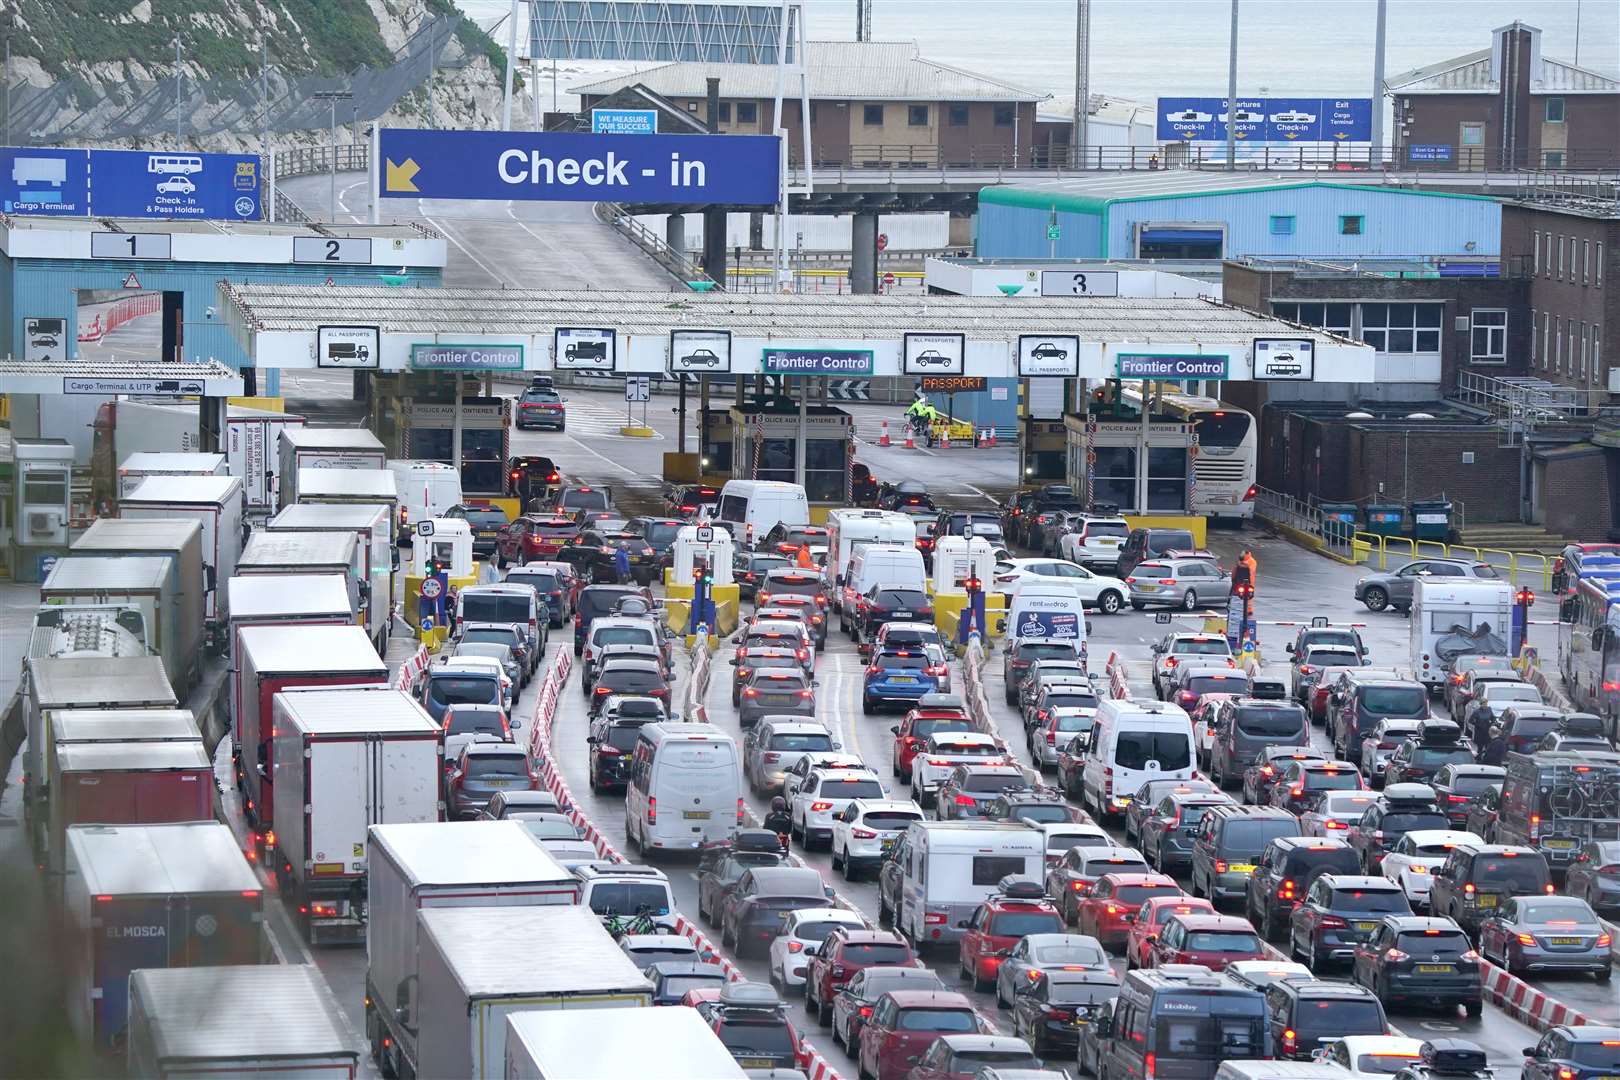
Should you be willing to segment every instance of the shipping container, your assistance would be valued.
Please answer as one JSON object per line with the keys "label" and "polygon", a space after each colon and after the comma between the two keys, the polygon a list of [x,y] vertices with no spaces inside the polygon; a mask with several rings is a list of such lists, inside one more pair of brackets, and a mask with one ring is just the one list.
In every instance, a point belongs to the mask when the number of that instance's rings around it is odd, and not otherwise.
{"label": "shipping container", "polygon": [[288,427],[279,432],[277,510],[299,502],[298,471],[303,468],[320,469],[386,469],[386,453],[383,445],[371,431],[361,428]]}
{"label": "shipping container", "polygon": [[[418,1029],[415,1074],[422,1077],[452,1077],[491,1080],[504,1075],[505,1017],[520,1011],[650,1007],[652,986],[589,909],[571,906],[551,906],[429,909],[419,911],[418,1009],[401,1017],[401,1022]],[[611,1030],[611,1025],[597,1022],[595,1030]],[[582,1030],[588,1017],[579,1017]]]}
{"label": "shipping container", "polygon": [[365,549],[349,531],[301,532],[271,532],[260,528],[251,535],[238,561],[237,571],[239,575],[331,574],[342,578],[359,625],[367,625],[369,615]]}
{"label": "shipping container", "polygon": [[235,749],[237,778],[249,822],[258,830],[260,843],[271,822],[273,751],[269,726],[274,695],[282,690],[300,687],[388,686],[389,672],[362,628],[354,626],[275,626],[244,627],[238,634],[239,655],[232,661],[238,669],[241,689],[235,726],[238,740]]}
{"label": "shipping container", "polygon": [[434,822],[442,819],[443,748],[440,730],[418,703],[402,691],[380,687],[356,689],[296,689],[278,693],[273,700],[273,759],[279,763],[272,800],[275,843],[272,862],[297,913],[299,925],[312,944],[359,940],[364,932],[367,884],[366,839],[371,825]]}
{"label": "shipping container", "polygon": [[506,1017],[505,1080],[640,1080],[651,1076],[663,1080],[745,1080],[747,1074],[709,1024],[695,1009],[682,1006],[618,1009],[611,1017],[600,1018],[611,1029],[612,1038],[580,1038],[582,1018],[575,1013],[521,1012]]}
{"label": "shipping container", "polygon": [[45,755],[54,738],[49,722],[64,712],[82,710],[112,710],[122,708],[174,708],[178,703],[165,673],[162,659],[150,657],[77,657],[30,659],[27,669],[27,736],[23,754],[25,806],[36,850],[43,844],[45,816],[43,809]]}
{"label": "shipping container", "polygon": [[189,519],[198,521],[202,528],[202,553],[205,576],[211,584],[207,594],[205,617],[221,648],[228,615],[228,601],[221,584],[234,575],[244,541],[243,490],[241,480],[228,476],[197,476],[163,477],[149,477],[120,501],[120,515],[124,520]]}
{"label": "shipping container", "polygon": [[226,825],[213,821],[149,825],[80,825],[68,829],[66,842],[65,911],[84,935],[81,947],[71,950],[71,1023],[102,1052],[123,1045],[126,1028],[129,974],[138,969],[257,964],[266,960],[261,885]]}
{"label": "shipping container", "polygon": [[[296,533],[346,531],[353,533],[361,550],[360,560],[365,572],[366,612],[392,613],[396,600],[393,588],[393,575],[398,566],[398,552],[393,533],[394,505],[387,503],[330,504],[300,503],[279,512],[264,525],[266,532],[292,532]],[[381,652],[385,648],[392,622],[392,615],[370,621],[373,639]]]}
{"label": "shipping container", "polygon": [[103,518],[94,522],[71,547],[73,555],[166,557],[171,559],[171,586],[178,603],[178,639],[159,643],[171,682],[177,694],[189,694],[201,664],[207,592],[217,584],[206,575],[202,555],[202,528],[198,522],[189,520],[131,521]]}
{"label": "shipping container", "polygon": [[318,968],[305,964],[212,967],[208,969],[145,969],[130,974],[127,1075],[138,1080],[226,1080],[253,1075],[268,1075],[293,1080],[344,1080],[358,1075],[360,1052],[342,1026],[339,1008]]}
{"label": "shipping container", "polygon": [[303,427],[307,421],[303,416],[232,405],[227,407],[224,441],[230,474],[241,479],[244,489],[246,513],[256,518],[274,511],[279,463],[279,433],[287,427]]}
{"label": "shipping container", "polygon": [[76,625],[75,634],[84,633],[83,646],[92,650],[116,643],[123,636],[115,632],[111,642],[101,643],[93,640],[105,628],[106,616],[143,645],[137,656],[149,652],[163,657],[166,671],[173,671],[180,658],[164,655],[165,649],[178,651],[185,636],[180,629],[183,616],[180,594],[172,588],[175,578],[172,559],[160,556],[112,556],[72,555],[57,560],[40,588],[41,612],[36,615],[36,625],[44,628]]}
{"label": "shipping container", "polygon": [[120,459],[117,498],[121,500],[131,494],[145,480],[152,477],[215,476],[220,477],[231,475],[228,459],[224,454],[205,452],[141,451],[128,454]]}
{"label": "shipping container", "polygon": [[[378,825],[371,827],[367,846],[368,890],[366,1020],[368,1042],[375,1049],[390,1043],[380,1066],[398,1076],[415,1071],[416,1051],[415,1025],[403,1025],[394,1009],[414,1012],[417,996],[418,910],[453,907],[571,905],[577,902],[578,880],[562,868],[519,822],[507,820]],[[375,1009],[372,1002],[393,1003],[391,1008]]]}
{"label": "shipping container", "polygon": [[86,824],[146,824],[212,820],[215,815],[213,764],[198,738],[190,742],[106,742],[53,744],[51,756],[55,769],[48,774],[47,798],[49,823],[45,864],[51,873],[62,871],[66,828]]}
{"label": "shipping container", "polygon": [[[355,625],[357,613],[343,579],[334,575],[320,574],[238,575],[226,583],[229,600],[230,620],[229,651],[234,659],[241,656],[240,634],[243,629],[254,626],[278,626]],[[240,746],[241,734],[239,724],[243,709],[243,672],[241,663],[233,661],[230,671],[232,683],[230,702],[233,737]]]}

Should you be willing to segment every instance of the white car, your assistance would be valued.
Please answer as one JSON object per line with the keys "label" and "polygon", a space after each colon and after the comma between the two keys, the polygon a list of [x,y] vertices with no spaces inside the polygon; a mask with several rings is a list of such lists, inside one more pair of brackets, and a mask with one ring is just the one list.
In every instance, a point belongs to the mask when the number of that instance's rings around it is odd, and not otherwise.
{"label": "white car", "polygon": [[771,982],[786,990],[802,990],[810,955],[836,927],[843,926],[865,929],[871,924],[858,912],[843,908],[812,908],[790,912],[779,935],[771,943],[768,957]]}
{"label": "white car", "polygon": [[1362,739],[1360,768],[1364,777],[1371,783],[1381,783],[1389,762],[1395,751],[1409,736],[1415,736],[1421,721],[1414,719],[1392,718],[1385,717],[1379,721],[1370,735]]}
{"label": "white car", "polygon": [[1057,865],[1072,847],[1112,847],[1116,845],[1115,840],[1099,826],[1091,823],[1058,822],[1052,823],[1026,823],[1027,826],[1043,833],[1046,843],[1045,866],[1049,869]]}
{"label": "white car", "polygon": [[1312,1061],[1338,1066],[1356,1080],[1383,1080],[1402,1069],[1418,1061],[1423,1040],[1401,1036],[1369,1035],[1355,1035],[1322,1039],[1319,1047],[1312,1055]]}
{"label": "white car", "polygon": [[948,777],[955,766],[962,763],[984,763],[997,760],[1006,760],[1006,749],[997,738],[984,733],[955,731],[930,734],[923,746],[912,759],[912,792],[919,804],[926,808],[932,805],[939,787]]}
{"label": "white car", "polygon": [[875,868],[912,821],[924,820],[923,810],[912,800],[856,799],[848,804],[842,812],[834,817],[831,845],[831,860],[834,868],[840,868],[846,881],[854,881],[863,867]]}
{"label": "white car", "polygon": [[1314,973],[1306,966],[1294,961],[1264,959],[1235,961],[1229,964],[1224,973],[1241,984],[1264,991],[1271,983],[1287,978],[1314,978]]}
{"label": "white car", "polygon": [[1427,909],[1434,871],[1445,863],[1454,848],[1462,844],[1484,844],[1483,838],[1470,832],[1450,830],[1418,830],[1404,834],[1391,850],[1385,854],[1381,866],[1381,874],[1401,886],[1414,910]]}
{"label": "white car", "polygon": [[811,772],[817,769],[868,769],[863,759],[844,751],[810,751],[801,755],[788,770],[783,779],[782,795],[790,803]]}
{"label": "white car", "polygon": [[1302,835],[1344,840],[1349,828],[1356,824],[1367,810],[1382,802],[1381,796],[1366,790],[1327,791],[1320,800],[1298,818]]}
{"label": "white car", "polygon": [[1308,124],[1315,123],[1317,119],[1316,115],[1297,111],[1286,111],[1270,115],[1270,121],[1275,124]]}
{"label": "white car", "polygon": [[641,970],[652,964],[665,961],[703,962],[705,957],[691,940],[678,933],[628,934],[619,941],[622,950]]}
{"label": "white car", "polygon": [[789,803],[791,819],[790,833],[797,836],[807,851],[831,843],[833,832],[833,819],[855,799],[881,799],[887,794],[878,775],[871,769],[864,767],[857,769],[817,770],[808,775]]}
{"label": "white car", "polygon": [[1064,559],[1092,569],[1111,573],[1117,567],[1119,550],[1129,534],[1130,526],[1124,519],[1107,517],[1092,518],[1082,517],[1074,522],[1070,531],[1064,534],[1059,540],[1059,554]]}
{"label": "white car", "polygon": [[572,872],[575,867],[598,860],[602,857],[590,842],[582,840],[545,839],[538,842],[565,871]]}
{"label": "white car", "polygon": [[1218,665],[1223,662],[1236,667],[1230,645],[1224,635],[1187,632],[1174,632],[1166,635],[1152,646],[1153,660],[1152,680],[1156,695],[1162,699],[1169,691],[1176,667],[1182,663],[1192,661],[1200,665]]}
{"label": "white car", "polygon": [[1073,562],[1043,558],[1015,558],[996,564],[993,591],[1010,596],[1026,583],[1035,582],[1044,585],[1068,587],[1073,590],[1086,607],[1097,609],[1107,614],[1115,614],[1123,607],[1129,595],[1128,586],[1117,577],[1097,574]]}

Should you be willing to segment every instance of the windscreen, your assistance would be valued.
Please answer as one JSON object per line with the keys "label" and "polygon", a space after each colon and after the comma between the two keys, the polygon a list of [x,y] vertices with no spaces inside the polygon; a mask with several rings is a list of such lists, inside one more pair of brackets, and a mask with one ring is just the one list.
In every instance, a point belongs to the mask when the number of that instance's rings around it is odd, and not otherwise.
{"label": "windscreen", "polygon": [[576,840],[580,838],[578,828],[567,821],[539,820],[521,815],[510,815],[520,821],[531,835],[543,839],[555,839]]}
{"label": "windscreen", "polygon": [[681,527],[685,523],[657,521],[645,523],[644,536],[648,543],[656,546],[660,546],[671,543],[675,540]]}
{"label": "windscreen", "polygon": [[1033,1068],[1038,1068],[1041,1064],[1031,1053],[1017,1050],[968,1049],[954,1052],[952,1056],[952,1067],[961,1064],[969,1067],[995,1065]]}
{"label": "windscreen", "polygon": [[1620,1041],[1612,1040],[1586,1040],[1573,1041],[1570,1053],[1571,1059],[1583,1066],[1609,1072],[1620,1070]]}
{"label": "windscreen", "polygon": [[1177,656],[1200,655],[1211,655],[1230,656],[1230,647],[1224,639],[1198,639],[1176,641],[1171,652]]}
{"label": "windscreen", "polygon": [[1071,658],[1076,654],[1072,645],[1040,642],[1027,642],[1019,644],[1016,655],[1018,659],[1034,661],[1048,659],[1061,660]]}
{"label": "windscreen", "polygon": [[862,965],[895,966],[908,963],[911,958],[909,948],[902,943],[849,944],[843,951],[844,961]]}
{"label": "windscreen", "polygon": [[1355,632],[1350,630],[1318,629],[1309,631],[1306,648],[1311,649],[1325,645],[1334,645],[1344,647],[1359,653],[1359,645]]}
{"label": "windscreen", "polygon": [[571,522],[541,522],[535,526],[534,531],[544,538],[554,539],[571,537],[578,532],[578,524]]}
{"label": "windscreen", "polygon": [[573,489],[565,491],[557,502],[560,507],[572,510],[607,510],[610,504],[606,491]]}
{"label": "windscreen", "polygon": [[504,737],[506,733],[499,714],[485,710],[459,710],[451,709],[448,714],[445,735],[461,735],[477,733],[491,733]]}
{"label": "windscreen", "polygon": [[485,704],[499,702],[500,692],[497,681],[492,678],[469,676],[433,676],[429,682],[429,695],[432,702],[441,705],[468,704]]}
{"label": "windscreen", "polygon": [[1093,522],[1086,524],[1085,533],[1087,538],[1108,537],[1127,538],[1129,531],[1128,526],[1122,523]]}
{"label": "windscreen", "polygon": [[589,906],[597,915],[616,914],[633,914],[645,909],[650,914],[669,914],[667,889],[662,884],[635,882],[605,882],[597,885],[591,890]]}
{"label": "windscreen", "polygon": [[1056,731],[1063,733],[1075,733],[1089,730],[1095,725],[1095,715],[1085,713],[1065,713],[1058,716],[1056,720]]}
{"label": "windscreen", "polygon": [[1387,836],[1391,833],[1402,835],[1412,831],[1445,829],[1449,828],[1449,819],[1443,814],[1435,812],[1388,812],[1383,818],[1379,826]]}
{"label": "windscreen", "polygon": [[947,1033],[978,1033],[976,1014],[971,1011],[936,1009],[905,1009],[898,1012],[895,1027],[901,1031],[927,1031]]}
{"label": "windscreen", "polygon": [[1158,529],[1150,531],[1148,545],[1149,549],[1157,553],[1173,550],[1195,550],[1197,546],[1190,531],[1182,530]]}
{"label": "windscreen", "polygon": [[1505,856],[1481,858],[1475,860],[1471,877],[1477,888],[1525,894],[1541,892],[1549,877],[1544,862],[1538,857],[1519,855],[1511,857]]}
{"label": "windscreen", "polygon": [[1013,936],[1020,937],[1036,933],[1062,933],[1065,929],[1064,919],[1057,911],[1004,911],[993,914],[987,932],[995,936]]}
{"label": "windscreen", "polygon": [[1139,857],[1116,855],[1086,861],[1086,874],[1098,876],[1110,873],[1129,873],[1148,872],[1149,866]]}
{"label": "windscreen", "polygon": [[666,687],[661,675],[655,671],[624,667],[615,667],[603,672],[598,679],[597,687],[633,693],[642,693]]}
{"label": "windscreen", "polygon": [[926,595],[920,591],[905,589],[880,589],[874,598],[876,605],[887,608],[914,609],[925,607],[928,603]]}
{"label": "windscreen", "polygon": [[814,596],[823,590],[821,579],[808,575],[789,577],[774,577],[766,581],[764,587],[771,594],[807,596]]}
{"label": "windscreen", "polygon": [[1060,707],[1083,708],[1097,708],[1098,700],[1094,693],[1084,690],[1066,690],[1048,692],[1045,703],[1048,708]]}
{"label": "windscreen", "polygon": [[1177,896],[1182,894],[1178,886],[1170,885],[1125,885],[1116,889],[1113,898],[1125,903],[1139,905],[1150,897],[1161,896]]}
{"label": "windscreen", "polygon": [[1335,770],[1307,770],[1304,776],[1304,784],[1307,789],[1312,791],[1361,789],[1359,774],[1352,769],[1342,768]]}
{"label": "windscreen", "polygon": [[977,743],[960,744],[951,742],[945,742],[937,746],[932,752],[957,757],[986,756],[998,756],[1003,752],[993,745]]}
{"label": "windscreen", "polygon": [[1226,823],[1222,833],[1221,851],[1229,855],[1248,854],[1257,855],[1263,851],[1267,842],[1275,837],[1299,835],[1299,826],[1292,817],[1285,819],[1248,819],[1234,818]]}
{"label": "windscreen", "polygon": [[779,751],[829,751],[833,749],[831,735],[824,732],[807,732],[805,733],[780,733],[772,735],[769,749]]}
{"label": "windscreen", "polygon": [[1257,954],[1262,951],[1259,940],[1251,931],[1195,931],[1188,934],[1184,947],[1190,951],[1237,954]]}
{"label": "windscreen", "polygon": [[632,593],[621,589],[605,590],[598,590],[593,587],[585,589],[579,596],[578,607],[578,614],[588,622],[608,613],[621,598]]}
{"label": "windscreen", "polygon": [[1377,1001],[1368,999],[1347,999],[1336,997],[1326,1000],[1305,999],[1297,1003],[1293,1025],[1297,1031],[1310,1037],[1319,1037],[1326,1034],[1382,1034],[1385,1030],[1385,1021]]}
{"label": "windscreen", "polygon": [[1361,1054],[1356,1060],[1356,1071],[1363,1073],[1371,1073],[1385,1075],[1392,1075],[1413,1065],[1417,1058],[1417,1054],[1383,1053]]}
{"label": "windscreen", "polygon": [[1252,708],[1244,707],[1236,710],[1236,728],[1240,734],[1257,738],[1278,738],[1291,737],[1300,733],[1305,728],[1305,715],[1303,710],[1292,708]]}
{"label": "windscreen", "polygon": [[1073,964],[1091,966],[1100,966],[1107,962],[1105,953],[1099,948],[1082,941],[1039,947],[1034,950],[1034,962],[1041,965],[1062,965]]}
{"label": "windscreen", "polygon": [[881,783],[873,779],[859,779],[837,780],[830,779],[823,782],[818,789],[818,795],[825,799],[879,798],[884,794]]}
{"label": "windscreen", "polygon": [[1072,820],[1073,816],[1066,805],[1041,803],[1015,806],[1011,811],[1011,817],[1016,820],[1032,822],[1037,824],[1066,822]]}
{"label": "windscreen", "polygon": [[1536,687],[1528,683],[1504,682],[1505,683],[1489,684],[1484,688],[1484,700],[1494,703],[1509,701],[1519,701],[1541,703],[1543,698]]}
{"label": "windscreen", "polygon": [[1465,748],[1457,747],[1432,747],[1416,746],[1413,751],[1411,761],[1414,765],[1436,770],[1446,764],[1461,763],[1469,763],[1474,760],[1472,752]]}
{"label": "windscreen", "polygon": [[1185,689],[1197,695],[1212,693],[1224,693],[1241,692],[1246,684],[1246,679],[1235,673],[1229,676],[1225,675],[1195,676],[1188,678],[1184,684]]}
{"label": "windscreen", "polygon": [[485,755],[473,756],[468,759],[466,775],[470,778],[514,777],[528,779],[528,770],[526,760],[522,752],[510,755]]}
{"label": "windscreen", "polygon": [[1062,854],[1074,847],[1090,848],[1112,846],[1113,842],[1111,838],[1105,835],[1101,836],[1091,833],[1066,833],[1052,832],[1047,835],[1047,849],[1049,853]]}
{"label": "windscreen", "polygon": [[1131,770],[1145,770],[1149,761],[1157,761],[1160,771],[1178,770],[1190,767],[1191,761],[1190,739],[1182,732],[1125,731],[1118,734],[1115,745],[1115,762],[1121,768]]}
{"label": "windscreen", "polygon": [[787,1024],[779,1019],[743,1020],[730,1017],[720,1027],[720,1041],[735,1055],[792,1055],[798,1051]]}
{"label": "windscreen", "polygon": [[1228,449],[1239,448],[1251,428],[1251,418],[1248,413],[1235,410],[1210,410],[1194,414],[1199,445],[1205,447]]}
{"label": "windscreen", "polygon": [[463,592],[461,596],[462,619],[466,622],[528,623],[533,602],[532,596]]}
{"label": "windscreen", "polygon": [[[462,641],[470,643],[482,643],[511,646],[517,644],[517,631],[500,627],[476,628],[465,630],[462,635]],[[496,655],[493,653],[482,653],[482,655]]]}
{"label": "windscreen", "polygon": [[1027,787],[1029,782],[1019,773],[973,773],[965,777],[962,789],[966,791],[981,794],[994,794],[1009,790]]}
{"label": "windscreen", "polygon": [[693,975],[667,977],[663,980],[661,993],[666,997],[681,998],[690,990],[722,986],[725,981],[723,974],[711,979]]}
{"label": "windscreen", "polygon": [[1362,689],[1360,696],[1362,712],[1382,716],[1395,716],[1425,718],[1428,714],[1427,690],[1420,686],[1382,687],[1370,686]]}
{"label": "windscreen", "polygon": [[880,831],[896,831],[906,829],[910,822],[923,820],[920,814],[901,811],[880,811],[866,813],[860,821],[867,828]]}
{"label": "windscreen", "polygon": [[1413,956],[1433,956],[1437,954],[1445,959],[1455,959],[1472,947],[1468,939],[1461,931],[1430,931],[1403,932],[1398,935],[1396,948]]}
{"label": "windscreen", "polygon": [[919,654],[914,655],[884,654],[874,661],[874,666],[884,670],[919,670],[927,668],[929,664],[928,657]]}
{"label": "windscreen", "polygon": [[1338,911],[1364,913],[1397,914],[1409,913],[1410,909],[1403,892],[1395,890],[1357,889],[1341,889],[1334,892],[1331,901],[1332,909]]}
{"label": "windscreen", "polygon": [[963,716],[962,718],[920,718],[914,721],[912,727],[912,734],[918,738],[925,738],[935,732],[974,731],[972,722]]}
{"label": "windscreen", "polygon": [[655,633],[647,627],[635,626],[613,626],[596,628],[592,634],[593,643],[600,648],[615,645],[657,645]]}
{"label": "windscreen", "polygon": [[1324,645],[1311,645],[1307,650],[1306,663],[1319,667],[1333,666],[1354,667],[1362,665],[1359,651],[1352,647]]}
{"label": "windscreen", "polygon": [[606,730],[606,744],[622,753],[628,753],[633,750],[640,731],[639,726],[623,725],[611,725]]}
{"label": "windscreen", "polygon": [[476,528],[498,527],[507,524],[508,520],[504,511],[498,508],[478,506],[467,506],[463,508],[465,519]]}

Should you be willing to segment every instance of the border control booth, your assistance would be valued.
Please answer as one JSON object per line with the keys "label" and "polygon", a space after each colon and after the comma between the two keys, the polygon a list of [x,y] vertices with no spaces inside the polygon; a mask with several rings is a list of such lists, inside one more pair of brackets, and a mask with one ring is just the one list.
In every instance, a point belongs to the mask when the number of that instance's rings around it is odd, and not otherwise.
{"label": "border control booth", "polygon": [[[733,406],[730,411],[732,438],[732,478],[797,482],[796,470],[800,408],[797,400],[779,398]],[[853,446],[853,418],[841,408],[823,405],[806,405],[804,412],[804,485],[811,504],[844,505],[847,501]]]}

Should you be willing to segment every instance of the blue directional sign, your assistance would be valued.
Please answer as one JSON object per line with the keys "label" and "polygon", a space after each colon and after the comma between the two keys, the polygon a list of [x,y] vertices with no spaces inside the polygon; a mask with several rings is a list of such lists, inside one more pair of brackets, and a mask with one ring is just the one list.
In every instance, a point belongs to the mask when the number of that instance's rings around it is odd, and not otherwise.
{"label": "blue directional sign", "polygon": [[596,108],[592,112],[592,132],[597,133],[646,135],[657,133],[657,114],[654,110]]}
{"label": "blue directional sign", "polygon": [[1449,163],[1452,159],[1452,147],[1448,144],[1407,144],[1408,161],[1417,162],[1445,162]]}
{"label": "blue directional sign", "polygon": [[0,148],[0,211],[16,215],[80,216],[88,215],[88,156],[85,150],[41,148],[8,148]]}
{"label": "blue directional sign", "polygon": [[1158,99],[1157,138],[1167,141],[1226,141],[1228,115],[1232,118],[1234,138],[1246,142],[1323,142],[1370,141],[1371,132],[1372,99],[1350,98],[1272,98],[1238,99],[1236,110],[1229,112],[1225,98],[1187,97],[1162,97]]}
{"label": "blue directional sign", "polygon": [[777,201],[779,177],[778,137],[754,135],[644,135],[385,129],[379,134],[383,168],[380,197],[558,201],[595,201],[772,205]]}
{"label": "blue directional sign", "polygon": [[260,218],[260,158],[254,155],[108,150],[90,150],[90,205],[94,216],[148,218],[218,220],[251,220]]}

